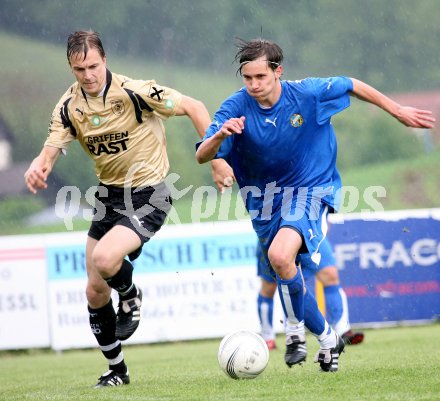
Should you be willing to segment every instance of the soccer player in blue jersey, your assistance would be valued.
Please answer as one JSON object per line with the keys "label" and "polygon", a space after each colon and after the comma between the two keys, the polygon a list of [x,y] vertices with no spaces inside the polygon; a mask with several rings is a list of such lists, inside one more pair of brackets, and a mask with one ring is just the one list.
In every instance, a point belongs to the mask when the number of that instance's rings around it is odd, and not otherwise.
{"label": "soccer player in blue jersey", "polygon": [[[364,333],[360,331],[352,331],[349,319],[349,314],[347,298],[345,292],[340,283],[339,275],[331,244],[327,238],[320,245],[321,262],[318,265],[311,260],[310,254],[306,253],[298,255],[297,263],[301,266],[301,270],[304,278],[305,283],[315,277],[322,283],[324,290],[326,313],[326,317],[329,324],[333,327],[337,334],[341,336],[345,343],[354,345],[359,344],[364,340]],[[276,349],[276,343],[275,339],[276,335],[273,325],[273,320],[274,298],[277,288],[276,280],[271,275],[270,270],[262,253],[260,247],[257,246],[257,252],[256,256],[257,264],[257,273],[261,280],[261,287],[258,293],[257,300],[257,308],[261,329],[261,334],[267,344],[269,349]]]}
{"label": "soccer player in blue jersey", "polygon": [[281,80],[283,53],[277,44],[262,38],[249,41],[240,41],[236,58],[245,86],[224,101],[218,111],[202,142],[197,146],[196,159],[201,164],[216,158],[225,158],[232,167],[264,256],[273,269],[276,279],[284,312],[287,317],[285,362],[290,366],[303,362],[306,357],[306,351],[304,322],[317,337],[321,347],[315,358],[324,372],[338,370],[338,357],[344,346],[342,339],[332,330],[319,311],[313,296],[306,291],[301,274],[295,263],[298,253],[309,253],[312,261],[319,264],[321,255],[319,249],[327,231],[326,214],[337,210],[341,181],[336,165],[336,140],[330,117],[350,106],[350,95],[380,107],[406,126],[421,128],[432,128],[435,120],[430,111],[402,106],[362,81],[349,77],[309,78],[298,81]]}

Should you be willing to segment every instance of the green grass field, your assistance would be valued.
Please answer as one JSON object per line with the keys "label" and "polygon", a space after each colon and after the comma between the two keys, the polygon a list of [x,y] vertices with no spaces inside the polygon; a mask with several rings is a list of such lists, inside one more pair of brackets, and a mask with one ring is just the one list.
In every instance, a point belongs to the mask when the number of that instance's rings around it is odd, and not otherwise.
{"label": "green grass field", "polygon": [[287,400],[306,401],[341,401],[440,400],[440,324],[429,325],[366,330],[366,341],[361,345],[347,347],[340,360],[340,371],[336,373],[320,373],[312,359],[318,347],[314,337],[308,336],[309,358],[302,367],[296,366],[290,369],[284,364],[282,338],[278,338],[279,349],[271,352],[269,364],[265,371],[254,380],[235,381],[226,376],[218,366],[216,356],[219,340],[214,340],[130,346],[124,348],[125,357],[131,371],[131,385],[116,388],[92,389],[99,375],[107,369],[99,350],[77,350],[60,353],[38,350],[22,352],[4,352],[0,354],[0,401],[52,400],[56,401],[71,400],[115,401],[134,400],[160,400],[205,401],[254,400],[277,401]]}

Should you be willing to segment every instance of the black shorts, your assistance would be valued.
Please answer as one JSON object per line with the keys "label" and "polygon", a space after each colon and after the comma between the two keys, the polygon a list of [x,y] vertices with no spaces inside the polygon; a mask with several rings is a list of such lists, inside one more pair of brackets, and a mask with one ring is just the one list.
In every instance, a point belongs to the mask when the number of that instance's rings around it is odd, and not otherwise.
{"label": "black shorts", "polygon": [[162,227],[171,208],[172,202],[169,189],[164,182],[150,187],[136,188],[120,188],[100,183],[95,194],[95,200],[94,217],[90,228],[88,234],[93,239],[99,240],[112,228],[117,225],[122,225],[127,227],[134,231],[140,238],[142,245],[135,251],[128,255],[131,261],[135,259],[140,255],[144,243],[149,241],[152,236]]}

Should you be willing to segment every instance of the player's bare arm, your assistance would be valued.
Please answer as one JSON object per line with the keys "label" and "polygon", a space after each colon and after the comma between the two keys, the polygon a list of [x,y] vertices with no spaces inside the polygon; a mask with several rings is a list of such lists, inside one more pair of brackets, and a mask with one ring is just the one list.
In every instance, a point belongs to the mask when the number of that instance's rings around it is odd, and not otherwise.
{"label": "player's bare arm", "polygon": [[176,111],[176,115],[179,116],[185,115],[189,117],[201,138],[204,136],[206,128],[210,125],[211,121],[209,113],[205,105],[200,101],[192,98],[188,96],[183,96],[180,104]]}
{"label": "player's bare arm", "polygon": [[[211,121],[208,110],[202,102],[187,96],[183,96],[180,105],[176,112],[176,115],[187,115],[192,121],[201,139],[203,137],[208,126],[210,125]],[[214,181],[220,191],[223,192],[225,186],[231,186],[235,179],[232,169],[225,160],[217,161],[211,161],[212,175]],[[225,181],[228,185],[225,185]]]}
{"label": "player's bare arm", "polygon": [[30,166],[24,175],[25,181],[28,188],[31,193],[36,194],[38,189],[46,189],[47,185],[46,181],[58,157],[61,152],[61,149],[53,147],[48,146],[44,146],[41,152],[32,162]]}
{"label": "player's bare arm", "polygon": [[205,140],[199,147],[196,153],[196,160],[201,164],[205,163],[213,159],[217,153],[223,141],[228,137],[235,134],[239,134],[243,133],[245,117],[243,116],[239,118],[232,118],[226,121],[218,131],[211,137]]}
{"label": "player's bare arm", "polygon": [[367,84],[357,79],[351,78],[353,83],[353,89],[352,94],[359,99],[373,104],[381,108],[397,119],[399,121],[406,126],[417,128],[433,128],[435,121],[431,111],[419,109],[412,107],[402,106],[374,88]]}

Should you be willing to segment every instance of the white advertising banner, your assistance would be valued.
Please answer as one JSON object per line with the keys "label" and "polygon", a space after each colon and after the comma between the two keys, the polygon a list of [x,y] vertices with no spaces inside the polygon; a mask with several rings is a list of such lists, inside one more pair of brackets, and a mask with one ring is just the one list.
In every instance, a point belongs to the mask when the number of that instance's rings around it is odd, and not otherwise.
{"label": "white advertising banner", "polygon": [[44,244],[38,236],[9,236],[0,238],[0,349],[17,349],[50,346],[49,332],[48,327],[47,282],[46,261]]}

